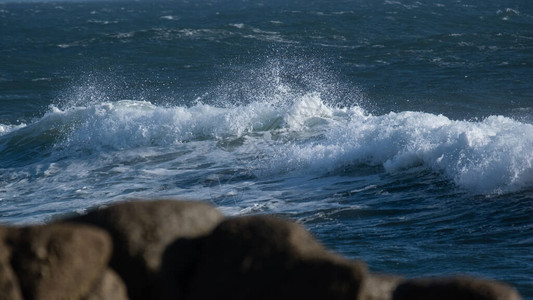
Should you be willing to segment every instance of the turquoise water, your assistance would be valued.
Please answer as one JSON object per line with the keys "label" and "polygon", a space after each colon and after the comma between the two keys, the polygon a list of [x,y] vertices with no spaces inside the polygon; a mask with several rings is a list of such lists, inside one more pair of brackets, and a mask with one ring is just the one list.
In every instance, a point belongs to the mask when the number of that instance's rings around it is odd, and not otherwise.
{"label": "turquoise water", "polygon": [[128,1],[12,2],[0,1],[0,222],[7,224],[33,224],[46,222],[65,214],[86,212],[87,208],[133,198],[182,198],[208,201],[228,215],[265,213],[278,214],[304,224],[327,246],[347,256],[366,261],[372,271],[396,273],[411,277],[439,274],[467,274],[498,279],[516,286],[525,298],[533,298],[533,4],[529,1],[290,1],[208,1],[180,2]]}

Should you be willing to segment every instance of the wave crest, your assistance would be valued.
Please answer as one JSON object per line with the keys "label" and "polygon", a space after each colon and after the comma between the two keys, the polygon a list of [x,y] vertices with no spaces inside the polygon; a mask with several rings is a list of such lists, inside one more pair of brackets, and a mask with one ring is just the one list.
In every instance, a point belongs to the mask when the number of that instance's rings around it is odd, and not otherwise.
{"label": "wave crest", "polygon": [[271,173],[302,171],[320,174],[340,168],[362,165],[381,166],[386,172],[395,173],[414,168],[420,168],[444,174],[459,186],[476,193],[501,193],[529,188],[533,185],[533,125],[502,116],[491,116],[480,121],[456,121],[441,115],[409,111],[373,116],[357,106],[340,108],[324,103],[319,93],[309,93],[294,97],[289,101],[259,101],[222,107],[199,103],[189,107],[181,106],[167,107],[154,105],[148,102],[127,100],[94,104],[86,107],[76,107],[62,110],[54,107],[38,121],[26,126],[8,127],[0,138],[0,153],[12,156],[12,160],[22,162],[32,155],[68,157],[104,151],[113,151],[153,146],[166,147],[189,142],[213,142],[226,151],[245,157],[255,157],[256,161],[247,162]]}
{"label": "wave crest", "polygon": [[527,149],[533,149],[533,125],[519,122],[503,116],[491,116],[479,122],[463,121],[453,121],[444,116],[418,112],[401,112],[377,116],[352,114],[348,120],[330,127],[322,140],[302,145],[288,145],[281,153],[286,153],[277,158],[279,164],[299,169],[303,167],[318,170],[330,170],[350,165],[361,165],[382,166],[388,173],[395,173],[408,169],[420,167],[442,173],[460,186],[476,193],[502,193],[531,187],[533,183],[533,152]]}

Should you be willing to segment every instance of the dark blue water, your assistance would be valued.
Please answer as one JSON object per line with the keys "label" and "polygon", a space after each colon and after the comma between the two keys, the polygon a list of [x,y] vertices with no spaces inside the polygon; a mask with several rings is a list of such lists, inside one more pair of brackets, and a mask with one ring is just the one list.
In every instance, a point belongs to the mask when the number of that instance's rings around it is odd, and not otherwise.
{"label": "dark blue water", "polygon": [[533,298],[533,1],[436,1],[203,1],[181,2],[131,1],[5,2],[0,0],[0,222],[7,224],[32,224],[46,222],[68,213],[82,213],[91,207],[134,198],[182,198],[208,201],[229,215],[270,213],[282,215],[305,225],[327,246],[347,256],[366,261],[372,271],[396,273],[411,277],[441,274],[468,274],[501,280],[516,286],[525,298]]}

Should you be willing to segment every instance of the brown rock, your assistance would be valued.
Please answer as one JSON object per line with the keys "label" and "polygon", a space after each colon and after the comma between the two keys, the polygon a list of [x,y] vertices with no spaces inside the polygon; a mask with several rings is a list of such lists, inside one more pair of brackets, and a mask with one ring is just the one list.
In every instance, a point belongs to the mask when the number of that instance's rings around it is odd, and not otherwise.
{"label": "brown rock", "polygon": [[356,299],[360,295],[366,268],[362,263],[347,261],[326,251],[303,227],[290,222],[267,216],[254,216],[230,219],[223,222],[206,238],[199,257],[195,275],[192,280],[188,292],[189,299],[344,299]]}
{"label": "brown rock", "polygon": [[101,275],[107,264],[111,253],[111,239],[104,231],[94,228],[77,224],[53,224],[49,225],[10,229],[7,239],[13,249],[11,263],[18,278],[25,299],[49,299],[53,300],[62,299],[79,299],[87,293]]}
{"label": "brown rock", "polygon": [[410,280],[403,283],[398,286],[394,293],[393,300],[401,300],[405,299],[414,300],[421,299],[446,300],[451,299],[460,300],[464,299],[473,300],[517,300],[522,299],[515,289],[503,283],[482,279],[467,277],[447,277],[443,278],[426,278]]}
{"label": "brown rock", "polygon": [[107,269],[104,273],[100,280],[83,299],[84,300],[128,300],[127,292],[126,287],[119,276],[111,269]]}
{"label": "brown rock", "polygon": [[366,300],[391,300],[393,296],[393,293],[396,288],[404,279],[398,276],[385,274],[369,274],[366,279],[364,283],[364,289],[365,293],[363,299]]}
{"label": "brown rock", "polygon": [[0,228],[0,300],[22,300],[22,294],[19,285],[18,280],[12,269],[10,262],[11,256],[11,249],[4,242],[8,228]]}
{"label": "brown rock", "polygon": [[128,289],[128,294],[131,299],[149,299],[154,292],[156,285],[157,276],[160,270],[163,253],[169,244],[179,238],[193,238],[207,234],[224,218],[219,211],[207,204],[198,202],[186,202],[170,200],[160,200],[158,201],[138,201],[123,203],[107,208],[93,211],[86,215],[72,219],[71,221],[88,223],[106,229],[112,236],[115,249],[111,261],[111,265],[125,282]]}
{"label": "brown rock", "polygon": [[185,299],[190,285],[191,279],[195,273],[200,257],[200,253],[205,243],[206,237],[202,237],[193,239],[185,238],[179,238],[175,242],[168,246],[163,256],[163,261],[157,282],[158,286],[154,294],[154,299],[162,300],[179,299]]}

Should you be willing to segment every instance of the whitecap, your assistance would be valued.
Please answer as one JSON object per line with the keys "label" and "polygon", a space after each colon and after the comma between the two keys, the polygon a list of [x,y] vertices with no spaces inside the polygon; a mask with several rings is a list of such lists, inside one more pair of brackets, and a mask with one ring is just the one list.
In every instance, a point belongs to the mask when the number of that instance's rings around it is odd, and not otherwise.
{"label": "whitecap", "polygon": [[21,123],[21,124],[16,125],[0,124],[0,136],[1,136],[16,130],[22,128],[26,127],[26,125],[25,123]]}
{"label": "whitecap", "polygon": [[230,24],[230,26],[240,29],[242,29],[246,26],[242,23],[233,23],[235,24]]}
{"label": "whitecap", "polygon": [[161,16],[160,19],[171,20],[179,20],[180,18],[181,17],[170,15],[164,15],[166,16]]}
{"label": "whitecap", "polygon": [[376,116],[361,114],[352,114],[348,120],[338,123],[331,123],[321,140],[309,143],[284,145],[276,152],[284,154],[276,158],[272,166],[280,170],[331,170],[341,166],[363,164],[375,166],[381,165],[389,174],[420,166],[443,174],[452,180],[459,186],[476,193],[498,193],[518,190],[533,186],[533,139],[533,125],[519,122],[503,116],[491,116],[480,122],[460,121],[453,121],[444,116],[417,112],[402,112]]}

